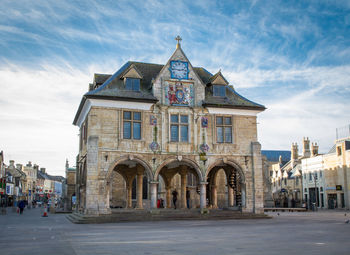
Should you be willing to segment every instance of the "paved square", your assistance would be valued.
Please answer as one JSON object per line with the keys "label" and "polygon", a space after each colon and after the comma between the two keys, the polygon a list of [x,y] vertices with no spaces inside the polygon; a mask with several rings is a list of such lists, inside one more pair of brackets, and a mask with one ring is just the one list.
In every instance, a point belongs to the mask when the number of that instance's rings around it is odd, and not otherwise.
{"label": "paved square", "polygon": [[6,215],[0,215],[1,232],[0,237],[0,255],[14,254],[18,255],[41,254],[49,255],[56,254],[183,254],[304,254],[350,254],[350,224],[344,222],[350,218],[350,212],[331,211],[298,213],[272,213],[273,219],[251,220],[186,221],[150,222],[137,222],[102,224],[81,225],[73,224],[66,219],[65,215],[60,214],[50,215],[46,218],[41,217],[41,209],[25,210],[23,215],[19,215],[11,211]]}

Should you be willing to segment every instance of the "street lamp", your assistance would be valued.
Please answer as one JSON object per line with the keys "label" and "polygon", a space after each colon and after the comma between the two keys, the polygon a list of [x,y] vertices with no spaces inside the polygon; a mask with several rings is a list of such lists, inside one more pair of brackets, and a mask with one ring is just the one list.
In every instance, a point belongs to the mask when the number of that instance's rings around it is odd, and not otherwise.
{"label": "street lamp", "polygon": [[318,202],[317,186],[317,178],[318,180],[317,172],[313,172],[314,181],[315,185],[314,184],[315,188],[315,197],[316,199],[315,210],[317,210]]}

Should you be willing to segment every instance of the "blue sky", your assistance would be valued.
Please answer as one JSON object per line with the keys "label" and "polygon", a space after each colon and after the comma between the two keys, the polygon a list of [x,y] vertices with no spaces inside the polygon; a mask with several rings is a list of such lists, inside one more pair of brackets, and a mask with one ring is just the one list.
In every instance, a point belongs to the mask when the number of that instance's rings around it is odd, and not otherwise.
{"label": "blue sky", "polygon": [[13,159],[18,163],[33,161],[53,174],[63,174],[66,157],[73,166],[78,149],[78,129],[71,124],[83,93],[87,90],[94,73],[113,73],[128,60],[164,64],[175,49],[176,42],[173,38],[178,34],[183,38],[182,47],[193,66],[201,66],[214,73],[221,69],[224,75],[240,94],[252,100],[265,105],[268,109],[258,116],[259,139],[264,149],[278,149],[289,150],[292,142],[301,143],[302,138],[307,136],[314,142],[319,142],[321,152],[327,152],[334,142],[336,128],[350,124],[350,113],[348,105],[350,94],[350,1],[342,1],[155,1],[48,1],[22,1],[2,0],[0,11],[0,86],[2,93],[0,100],[0,150],[4,150],[6,160]]}

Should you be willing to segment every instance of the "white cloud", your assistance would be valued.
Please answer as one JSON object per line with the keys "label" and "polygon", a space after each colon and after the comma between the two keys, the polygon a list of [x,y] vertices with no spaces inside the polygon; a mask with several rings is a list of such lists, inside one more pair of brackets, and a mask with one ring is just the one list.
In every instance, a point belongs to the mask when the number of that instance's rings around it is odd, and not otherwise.
{"label": "white cloud", "polygon": [[88,83],[91,82],[92,74],[84,73],[80,70],[76,69],[62,69],[55,67],[47,66],[40,70],[30,69],[13,65],[6,68],[0,68],[1,89],[2,93],[0,104],[0,123],[2,123],[0,136],[1,146],[5,153],[7,160],[13,159],[18,163],[22,164],[31,161],[38,164],[42,167],[46,167],[49,174],[57,174],[64,175],[65,158],[69,158],[71,165],[75,164],[75,156],[78,152],[78,138],[77,140],[78,129],[72,125],[73,118],[82,95],[87,89]]}

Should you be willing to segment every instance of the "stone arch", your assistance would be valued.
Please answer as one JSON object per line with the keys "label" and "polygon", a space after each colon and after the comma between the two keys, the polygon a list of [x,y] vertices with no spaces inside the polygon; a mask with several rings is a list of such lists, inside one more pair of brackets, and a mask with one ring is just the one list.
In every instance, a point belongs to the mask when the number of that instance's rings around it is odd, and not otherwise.
{"label": "stone arch", "polygon": [[207,179],[211,170],[218,165],[223,163],[231,166],[237,170],[241,177],[241,182],[244,183],[245,183],[245,176],[244,172],[242,168],[235,160],[229,159],[226,160],[220,159],[218,160],[217,160],[207,168],[207,170],[205,174],[205,180]]}
{"label": "stone arch", "polygon": [[[208,167],[205,175],[205,179],[207,182],[208,178],[214,178],[216,177],[218,168],[216,167],[222,167],[225,172],[226,178],[226,182],[228,182],[230,171],[226,171],[226,169],[224,169],[225,166],[229,166],[233,168],[238,174],[240,178],[240,189],[241,193],[240,197],[241,201],[241,204],[244,208],[246,205],[246,184],[245,175],[243,169],[235,160],[231,159],[225,159],[227,158],[223,159],[219,159],[217,160]],[[207,186],[207,192],[208,192],[209,186]],[[217,169],[213,172],[211,172],[215,169]],[[210,197],[210,192],[209,194]]]}
{"label": "stone arch", "polygon": [[200,169],[200,168],[196,162],[192,160],[187,158],[183,158],[180,160],[176,157],[170,157],[165,160],[164,160],[162,164],[158,166],[154,174],[154,181],[158,181],[159,175],[162,168],[171,163],[175,161],[183,162],[189,164],[195,171],[198,177],[199,181],[202,181],[203,179],[202,173]]}
{"label": "stone arch", "polygon": [[109,167],[108,170],[106,177],[106,181],[109,182],[112,176],[112,174],[116,166],[126,161],[134,161],[138,163],[143,166],[145,170],[145,174],[146,174],[149,181],[153,180],[153,174],[151,169],[152,169],[148,163],[142,159],[136,156],[125,156],[117,159],[112,162]]}

